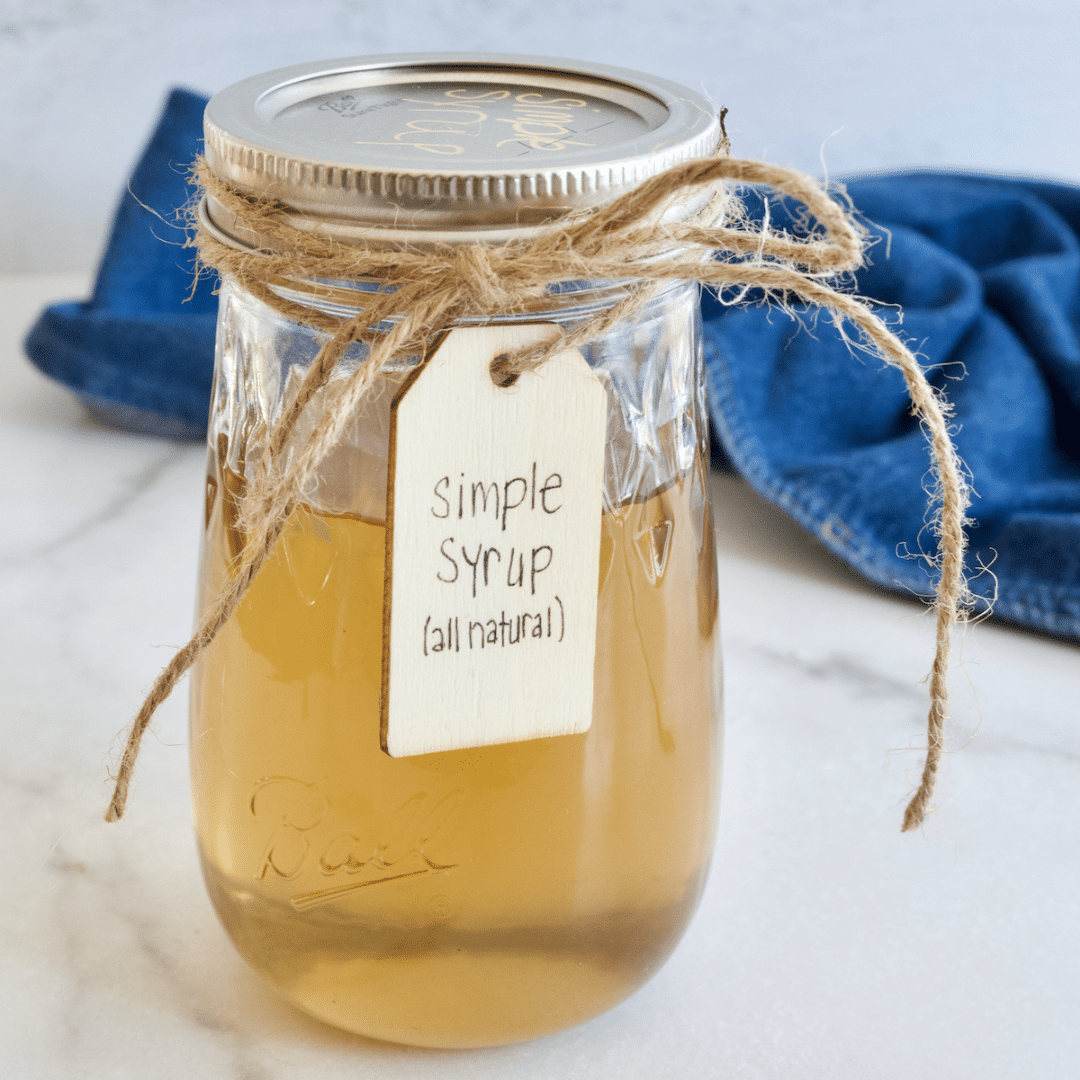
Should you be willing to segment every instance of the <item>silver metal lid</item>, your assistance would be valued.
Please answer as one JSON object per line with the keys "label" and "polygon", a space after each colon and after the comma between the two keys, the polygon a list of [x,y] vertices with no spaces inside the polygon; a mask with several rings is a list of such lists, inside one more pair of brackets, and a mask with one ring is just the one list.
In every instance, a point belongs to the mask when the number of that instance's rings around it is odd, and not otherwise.
{"label": "silver metal lid", "polygon": [[[210,99],[204,118],[206,160],[214,173],[244,192],[274,197],[295,210],[289,224],[354,241],[456,242],[517,237],[563,213],[608,202],[674,163],[712,153],[721,138],[717,111],[707,99],[675,83],[633,71],[573,61],[487,54],[400,54],[306,64],[255,76],[230,86]],[[257,244],[216,201],[208,200],[203,222],[229,242]]]}

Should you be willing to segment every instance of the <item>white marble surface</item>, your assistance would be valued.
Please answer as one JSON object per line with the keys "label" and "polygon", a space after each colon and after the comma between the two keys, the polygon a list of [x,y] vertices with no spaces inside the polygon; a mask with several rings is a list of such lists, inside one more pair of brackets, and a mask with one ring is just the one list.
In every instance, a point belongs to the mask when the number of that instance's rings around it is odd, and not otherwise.
{"label": "white marble surface", "polygon": [[240,961],[215,920],[196,866],[186,787],[184,693],[164,706],[143,751],[128,815],[119,826],[101,822],[110,750],[150,681],[188,629],[202,488],[202,449],[125,435],[94,425],[65,391],[41,378],[21,357],[20,337],[42,303],[86,288],[78,276],[3,279],[0,324],[0,601],[2,605],[0,799],[4,857],[0,883],[0,1048],[6,1077],[43,1078],[430,1078],[700,1077],[745,1080],[1073,1078],[1080,1067],[1080,649],[992,624],[970,630],[955,679],[957,717],[935,814],[919,835],[898,834],[902,802],[917,774],[931,629],[916,605],[870,590],[737,481],[716,479],[729,718],[721,830],[710,884],[691,930],[670,962],[646,988],[610,1013],[578,1029],[528,1045],[477,1052],[431,1052],[372,1043],[325,1028],[280,1002]]}

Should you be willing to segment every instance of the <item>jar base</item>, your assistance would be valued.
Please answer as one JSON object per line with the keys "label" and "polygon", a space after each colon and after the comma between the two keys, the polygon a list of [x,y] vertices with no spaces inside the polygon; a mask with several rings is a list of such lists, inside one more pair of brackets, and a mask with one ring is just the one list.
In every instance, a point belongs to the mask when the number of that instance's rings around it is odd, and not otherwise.
{"label": "jar base", "polygon": [[[476,1049],[530,1041],[577,1026],[609,1010],[634,993],[645,979],[628,984],[624,973],[569,959],[562,960],[511,953],[502,955],[436,957],[421,955],[376,963],[366,960],[335,964],[332,977],[314,971],[311,979],[274,987],[291,1004],[324,1023],[374,1040],[433,1049]],[[365,987],[361,995],[352,990],[360,982]]]}
{"label": "jar base", "polygon": [[294,913],[234,887],[203,860],[209,892],[226,930],[245,959],[283,998],[307,1014],[330,1025],[371,1039],[426,1048],[470,1049],[522,1042],[563,1031],[601,1014],[632,995],[663,965],[682,935],[701,893],[697,882],[679,903],[657,910],[594,916],[562,925],[502,927],[485,931],[437,924],[406,929],[351,919],[347,912],[324,912],[319,920],[297,920]]}

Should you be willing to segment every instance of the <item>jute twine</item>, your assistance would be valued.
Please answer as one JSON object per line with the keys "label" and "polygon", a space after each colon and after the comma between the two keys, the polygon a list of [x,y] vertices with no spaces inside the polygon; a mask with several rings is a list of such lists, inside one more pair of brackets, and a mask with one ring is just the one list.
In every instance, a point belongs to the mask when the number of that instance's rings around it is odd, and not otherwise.
{"label": "jute twine", "polygon": [[[261,250],[237,250],[198,228],[193,239],[201,264],[231,278],[275,311],[326,334],[315,359],[267,438],[267,449],[249,477],[236,524],[247,543],[233,563],[231,577],[201,619],[194,634],[159,675],[130,728],[106,821],[122,817],[140,741],[155,711],[230,618],[265,563],[321,462],[342,437],[387,362],[426,353],[440,333],[460,320],[529,311],[541,306],[550,283],[560,281],[617,281],[627,283],[623,300],[584,322],[558,342],[499,359],[491,368],[499,383],[542,364],[556,351],[596,339],[674,282],[694,280],[717,290],[726,302],[739,302],[749,292],[783,307],[802,302],[825,311],[846,341],[900,370],[928,440],[932,459],[931,524],[937,539],[936,637],[935,657],[929,676],[928,749],[920,783],[905,811],[902,832],[917,827],[926,815],[942,751],[949,696],[947,678],[952,630],[965,611],[967,594],[963,568],[967,487],[949,432],[949,406],[927,381],[915,357],[865,300],[844,289],[848,276],[862,264],[867,235],[850,212],[808,175],[761,162],[729,158],[724,144],[716,156],[675,166],[601,209],[571,214],[529,238],[498,244],[467,244],[434,250],[378,249],[348,244],[290,226],[282,204],[237,192],[198,161],[193,173],[201,189],[267,242]],[[758,185],[800,202],[816,225],[804,237],[749,224],[730,185]],[[292,280],[380,281],[379,291],[356,294],[359,311],[351,317],[335,316],[283,297],[276,289]],[[660,220],[675,204],[710,194],[702,210],[676,221]],[[353,342],[367,347],[365,360],[343,372],[338,363]],[[301,441],[297,424],[317,392],[321,397],[309,433]]]}

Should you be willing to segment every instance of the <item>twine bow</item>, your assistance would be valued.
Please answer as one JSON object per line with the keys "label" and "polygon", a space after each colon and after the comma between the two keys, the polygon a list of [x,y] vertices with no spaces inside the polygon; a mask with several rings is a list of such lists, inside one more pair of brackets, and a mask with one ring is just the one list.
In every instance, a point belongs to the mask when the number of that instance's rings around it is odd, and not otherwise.
{"label": "twine bow", "polygon": [[[203,190],[247,228],[264,238],[265,248],[244,251],[224,244],[200,226],[193,240],[201,265],[216,269],[282,315],[325,332],[325,338],[303,380],[275,424],[240,505],[237,526],[247,539],[226,585],[206,611],[191,638],[161,672],[131,726],[105,820],[122,817],[141,739],[156,709],[229,619],[266,561],[321,462],[340,439],[387,362],[425,353],[438,333],[462,319],[517,313],[542,305],[552,281],[616,281],[625,283],[624,297],[556,342],[500,359],[492,368],[498,382],[540,365],[556,351],[597,339],[673,282],[695,280],[718,291],[726,302],[739,302],[750,292],[788,308],[794,300],[824,310],[848,344],[873,354],[900,371],[929,443],[932,462],[932,528],[937,538],[936,649],[929,677],[928,749],[920,783],[905,811],[902,832],[919,826],[926,813],[942,751],[949,696],[947,681],[952,629],[963,616],[968,596],[963,572],[967,485],[948,430],[949,406],[928,381],[913,354],[873,310],[869,302],[837,286],[862,264],[867,235],[851,214],[808,175],[764,163],[727,157],[725,142],[716,156],[675,166],[600,209],[567,215],[529,238],[499,244],[469,244],[430,250],[354,246],[290,225],[286,206],[238,192],[197,161],[193,175]],[[805,237],[752,226],[726,185],[761,185],[801,203],[818,226]],[[359,309],[351,318],[332,315],[281,295],[290,279],[378,282],[376,291],[354,293]],[[297,423],[315,394],[321,392],[319,411],[302,445],[296,445]],[[366,347],[366,358],[337,379],[342,355],[354,342]],[[674,221],[663,217],[673,206],[704,195],[704,208]]]}

